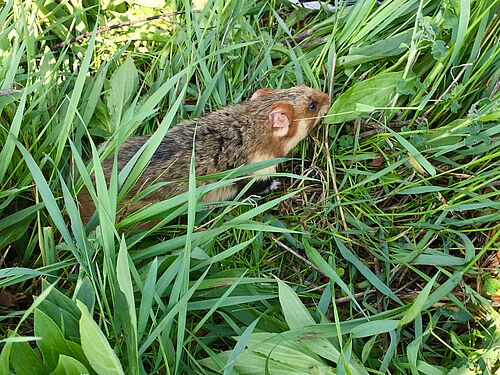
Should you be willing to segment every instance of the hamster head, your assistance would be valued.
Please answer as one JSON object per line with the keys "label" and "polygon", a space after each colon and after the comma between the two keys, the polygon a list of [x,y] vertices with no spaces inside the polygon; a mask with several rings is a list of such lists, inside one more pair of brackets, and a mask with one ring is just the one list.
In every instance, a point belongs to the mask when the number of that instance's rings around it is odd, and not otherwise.
{"label": "hamster head", "polygon": [[328,95],[322,92],[303,85],[299,85],[288,89],[275,89],[265,88],[257,90],[250,99],[250,102],[259,107],[259,109],[265,116],[266,125],[270,131],[270,137],[269,142],[270,146],[274,147],[274,153],[277,157],[286,155],[303,139],[307,136],[313,127],[319,123],[329,110],[330,102]]}

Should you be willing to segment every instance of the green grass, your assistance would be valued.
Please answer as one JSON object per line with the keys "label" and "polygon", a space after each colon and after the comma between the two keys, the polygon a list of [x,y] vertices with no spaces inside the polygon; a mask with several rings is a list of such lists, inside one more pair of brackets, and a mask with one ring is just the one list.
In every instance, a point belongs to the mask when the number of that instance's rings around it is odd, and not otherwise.
{"label": "green grass", "polygon": [[[163,8],[149,8],[124,1],[0,1],[0,341],[0,373],[26,374],[192,374],[494,374],[500,367],[499,267],[500,95],[499,3],[487,0],[469,1],[360,1],[335,13],[304,11],[281,1],[249,2],[212,0],[200,11],[192,12],[189,1],[149,3]],[[193,170],[188,192],[123,217],[115,208],[127,189],[133,185],[164,135],[175,122],[249,98],[260,87],[289,87],[303,82],[332,96],[332,107],[323,124],[279,168],[285,189],[253,204],[236,200],[205,209],[196,199],[209,190],[229,184],[262,165],[245,167],[206,187],[197,189]],[[100,161],[131,135],[154,135],[140,154],[106,186]],[[99,208],[93,223],[86,229],[79,218],[76,194],[85,184]],[[178,15],[103,31],[99,28],[177,10],[186,11]],[[150,230],[134,230],[134,225],[158,216],[162,222]],[[96,30],[100,32],[75,41],[70,38]]]}

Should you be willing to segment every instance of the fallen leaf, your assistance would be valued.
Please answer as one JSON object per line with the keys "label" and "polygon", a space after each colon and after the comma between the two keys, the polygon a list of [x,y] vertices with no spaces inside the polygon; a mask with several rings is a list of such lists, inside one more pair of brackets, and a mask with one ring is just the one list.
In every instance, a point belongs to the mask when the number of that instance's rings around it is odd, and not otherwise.
{"label": "fallen leaf", "polygon": [[372,167],[379,167],[383,164],[384,164],[385,159],[382,154],[378,153],[370,163]]}

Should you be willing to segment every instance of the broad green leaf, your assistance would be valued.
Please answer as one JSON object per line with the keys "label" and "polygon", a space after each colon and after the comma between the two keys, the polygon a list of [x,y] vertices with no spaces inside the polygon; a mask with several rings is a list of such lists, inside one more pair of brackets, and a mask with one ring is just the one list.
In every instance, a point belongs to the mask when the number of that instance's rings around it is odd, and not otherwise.
{"label": "broad green leaf", "polygon": [[55,303],[47,298],[40,304],[39,309],[53,320],[57,327],[64,327],[64,331],[63,333],[64,337],[68,339],[72,339],[79,338],[79,333],[78,322],[79,316],[75,316],[63,306],[59,304]]}
{"label": "broad green leaf", "polygon": [[116,354],[110,346],[106,338],[98,326],[93,320],[84,304],[80,301],[76,301],[77,305],[81,312],[80,324],[81,344],[84,352],[92,368],[100,375],[112,375],[116,374],[121,375],[125,375]]}
{"label": "broad green leaf", "polygon": [[411,261],[411,264],[422,264],[438,266],[457,266],[465,264],[465,259],[447,254],[441,251],[430,249],[426,249]]}
{"label": "broad green leaf", "polygon": [[124,111],[126,106],[130,101],[133,95],[135,94],[138,83],[138,72],[130,55],[128,55],[126,60],[119,68],[115,70],[110,80],[110,87],[107,98],[107,105],[110,116],[110,124],[109,133],[115,133],[119,129]]}
{"label": "broad green leaf", "polygon": [[409,45],[411,41],[413,30],[408,30],[393,36],[379,40],[371,44],[352,47],[349,51],[349,54],[344,56],[339,57],[337,63],[339,67],[347,68],[359,65],[370,61],[377,60],[390,56],[394,56],[402,54],[406,51],[404,44]]}
{"label": "broad green leaf", "polygon": [[28,217],[14,225],[0,232],[0,248],[7,248],[9,244],[14,243],[21,238],[26,235],[30,225],[34,218],[33,216]]}
{"label": "broad green leaf", "polygon": [[124,236],[122,236],[117,262],[117,279],[120,290],[122,294],[117,296],[117,300],[119,299],[123,301],[123,296],[125,300],[127,313],[123,315],[122,323],[127,345],[127,351],[130,373],[138,373],[137,336],[137,319],[134,299],[134,295],[132,283],[129,266],[129,259],[127,247]]}
{"label": "broad green leaf", "polygon": [[92,284],[88,277],[84,277],[82,281],[78,283],[74,293],[73,300],[79,300],[85,304],[89,312],[93,312],[95,301],[95,292],[93,288]]}
{"label": "broad green leaf", "polygon": [[51,375],[77,375],[88,374],[90,373],[84,365],[75,359],[64,355],[60,355],[59,360],[57,366]]}
{"label": "broad green leaf", "polygon": [[361,103],[356,103],[355,111],[360,113],[365,112],[369,113],[375,111],[376,109],[376,108],[370,105],[365,104]]}
{"label": "broad green leaf", "polygon": [[417,370],[421,373],[419,374],[434,375],[446,375],[449,373],[446,369],[442,367],[440,368],[424,361],[419,360],[417,363]]}
{"label": "broad green leaf", "polygon": [[[10,357],[11,364],[14,369],[16,374],[21,375],[42,374],[40,375],[49,374],[51,367],[45,362],[46,358],[44,358],[43,363],[38,350],[35,351],[28,343],[27,341],[20,341],[23,340],[30,339],[29,341],[36,339],[40,341],[44,338],[15,337],[11,337],[8,339],[18,339],[18,341],[12,341],[8,343],[8,345],[12,344],[12,351]],[[70,344],[67,350],[59,351],[60,347],[49,348],[59,359],[66,354],[70,355],[76,361],[73,357],[84,358],[80,348],[77,343],[66,341],[66,344]],[[81,374],[89,373],[87,370]],[[80,350],[75,350],[77,348]]]}
{"label": "broad green leaf", "polygon": [[[307,309],[302,303],[295,292],[286,284],[282,281],[276,278],[278,284],[280,304],[287,323],[291,330],[299,329],[305,326],[310,326],[315,324],[314,320]],[[337,363],[341,357],[339,351],[328,340],[311,335],[310,338],[306,333],[302,338],[301,343],[309,350],[313,353]],[[353,372],[363,374],[368,373],[361,367],[363,367],[354,357],[352,361],[348,366]]]}
{"label": "broad green leaf", "polygon": [[357,83],[343,93],[336,99],[325,118],[325,122],[331,124],[339,123],[355,119],[361,117],[366,116],[365,112],[358,111],[357,106],[361,105],[364,108],[374,107],[372,108],[387,107],[391,98],[396,92],[396,85],[402,76],[400,72],[391,72],[389,73],[382,73]]}
{"label": "broad green leaf", "polygon": [[372,351],[376,341],[378,340],[378,336],[374,336],[371,338],[364,344],[361,355],[361,362],[364,364],[367,360],[368,359],[371,352]]}
{"label": "broad green leaf", "polygon": [[[80,312],[73,300],[55,288],[53,288],[44,300],[40,304],[40,309],[48,315],[43,309],[45,302],[49,302],[58,307],[59,309],[67,311],[69,314],[78,320],[80,316]],[[59,326],[60,321],[56,317],[50,316],[53,321]],[[43,287],[47,289],[51,286],[49,283],[43,280]]]}
{"label": "broad green leaf", "polygon": [[6,343],[3,347],[0,353],[0,373],[3,374],[9,374],[10,352],[11,354],[12,343]]}
{"label": "broad green leaf", "polygon": [[[334,375],[333,369],[320,363],[311,360],[303,354],[301,355],[299,350],[289,350],[286,355],[280,352],[281,356],[278,360],[274,358],[267,358],[267,356],[257,352],[246,350],[238,357],[232,373],[236,375],[240,374],[257,375],[266,374],[266,369],[273,375]],[[217,358],[221,364],[216,363],[212,358],[206,358],[198,362],[218,373],[222,372],[223,366],[228,361],[231,351],[218,353]],[[294,361],[290,361],[292,355],[303,358],[300,366]]]}
{"label": "broad green leaf", "polygon": [[276,279],[278,284],[279,290],[279,298],[281,307],[286,321],[290,329],[292,329],[307,325],[315,324],[314,320],[311,316],[307,309],[302,303],[295,292],[287,285],[283,281]]}
{"label": "broad green leaf", "polygon": [[445,42],[442,40],[437,40],[432,43],[432,55],[435,60],[440,60],[447,55],[448,49]]}
{"label": "broad green leaf", "polygon": [[[91,80],[87,81],[86,88],[82,98],[82,120],[83,124],[89,124],[93,115],[95,114],[97,104],[101,101],[101,94],[108,69],[113,62],[113,59],[102,63],[97,71],[94,75]],[[77,129],[83,134],[90,129],[83,126]],[[118,59],[124,49],[120,49],[115,54],[114,59]]]}
{"label": "broad green leaf", "polygon": [[39,309],[36,309],[34,315],[34,327],[35,335],[41,337],[37,344],[43,355],[43,361],[48,368],[52,369],[56,367],[59,354],[65,354],[70,355],[71,353],[70,349],[67,344],[63,334],[60,329],[51,318]]}
{"label": "broad green leaf", "polygon": [[224,368],[224,375],[231,375],[234,366],[236,362],[237,357],[241,354],[246,346],[249,339],[252,333],[260,318],[255,319],[245,330],[241,336],[239,337],[237,342],[228,359]]}
{"label": "broad green leaf", "polygon": [[279,362],[288,364],[297,369],[304,369],[324,365],[321,358],[308,349],[304,343],[300,341],[282,341],[277,344],[268,340],[277,334],[265,332],[256,332],[250,336],[248,344],[249,349],[273,360]]}

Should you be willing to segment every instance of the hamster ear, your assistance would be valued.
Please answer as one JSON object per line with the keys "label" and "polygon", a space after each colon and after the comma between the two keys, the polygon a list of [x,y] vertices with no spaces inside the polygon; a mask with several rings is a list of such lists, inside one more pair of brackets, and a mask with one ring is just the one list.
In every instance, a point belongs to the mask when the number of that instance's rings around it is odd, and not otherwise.
{"label": "hamster ear", "polygon": [[251,96],[250,101],[253,101],[268,95],[274,92],[274,90],[270,88],[261,88],[263,89],[259,89]]}
{"label": "hamster ear", "polygon": [[272,127],[273,134],[278,137],[283,137],[288,134],[291,123],[293,120],[293,108],[291,105],[284,103],[279,103],[274,106],[268,116],[269,122],[271,123]]}

